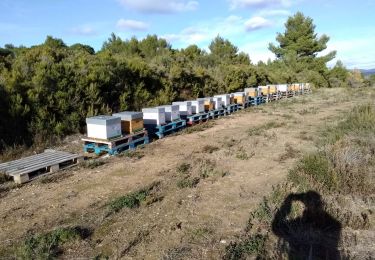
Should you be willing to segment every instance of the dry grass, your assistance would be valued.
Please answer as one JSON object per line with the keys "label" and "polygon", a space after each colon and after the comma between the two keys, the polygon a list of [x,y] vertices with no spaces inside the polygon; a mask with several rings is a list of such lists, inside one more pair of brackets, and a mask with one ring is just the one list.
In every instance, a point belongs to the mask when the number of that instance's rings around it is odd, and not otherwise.
{"label": "dry grass", "polygon": [[[311,190],[315,190],[322,196],[324,209],[343,229],[350,228],[347,233],[370,229],[374,232],[374,223],[372,213],[375,208],[373,201],[375,191],[375,139],[373,135],[375,131],[375,105],[362,105],[355,108],[335,125],[329,127],[321,132],[321,137],[318,143],[319,151],[305,155],[290,172],[287,183],[275,187],[272,193],[261,202],[256,210],[252,212],[247,227],[237,240],[233,242],[227,247],[225,259],[246,259],[252,256],[262,259],[286,259],[291,257],[287,242],[281,248],[279,238],[271,231],[272,222],[284,199],[292,192],[305,192]],[[365,245],[362,250],[358,251],[358,241],[348,240],[346,235],[341,238],[341,243],[345,248],[338,248],[341,257],[361,259],[368,257],[368,252]],[[297,243],[306,239],[320,235],[314,229],[303,230],[302,223],[300,227],[303,232],[298,235]],[[278,159],[283,160],[296,157],[299,153],[290,145],[286,145],[286,152]],[[302,216],[303,208],[300,204],[293,204],[289,214],[289,219]],[[331,242],[320,239],[322,246],[327,246]],[[294,252],[292,257],[302,257],[302,254]],[[360,242],[366,244],[370,242],[365,238]],[[330,253],[335,251],[333,242]]]}

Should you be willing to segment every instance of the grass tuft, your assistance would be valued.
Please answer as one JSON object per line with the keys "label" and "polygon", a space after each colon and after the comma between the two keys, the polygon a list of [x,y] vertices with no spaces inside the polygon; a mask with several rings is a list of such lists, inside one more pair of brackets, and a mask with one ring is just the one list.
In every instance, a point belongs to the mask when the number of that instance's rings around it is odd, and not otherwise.
{"label": "grass tuft", "polygon": [[17,250],[17,257],[24,259],[52,259],[58,256],[62,251],[61,247],[66,243],[85,238],[88,234],[87,229],[83,229],[79,227],[68,227],[66,228],[59,228],[48,233],[44,234],[34,235],[27,238]]}

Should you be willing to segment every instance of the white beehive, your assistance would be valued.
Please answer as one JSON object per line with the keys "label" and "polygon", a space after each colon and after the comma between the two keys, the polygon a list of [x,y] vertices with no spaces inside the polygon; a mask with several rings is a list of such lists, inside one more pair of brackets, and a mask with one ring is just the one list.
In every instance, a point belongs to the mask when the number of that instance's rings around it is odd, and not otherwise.
{"label": "white beehive", "polygon": [[155,107],[153,108],[144,108],[142,109],[143,115],[144,124],[147,125],[162,125],[166,123],[165,114],[165,108],[163,107]]}
{"label": "white beehive", "polygon": [[278,84],[277,87],[278,91],[283,92],[287,92],[288,90],[288,85],[286,84]]}
{"label": "white beehive", "polygon": [[230,103],[230,94],[223,94],[219,95],[215,95],[214,97],[221,97],[222,101],[222,103],[224,106],[228,106]]}
{"label": "white beehive", "polygon": [[215,109],[221,109],[223,104],[222,99],[222,97],[216,97],[216,96],[213,98]]}
{"label": "white beehive", "polygon": [[166,122],[171,122],[180,119],[179,105],[175,105],[171,104],[173,105],[167,105],[161,106],[159,107],[163,107],[165,110],[165,118]]}
{"label": "white beehive", "polygon": [[191,101],[192,111],[193,114],[203,113],[204,111],[204,100],[203,98],[199,98],[199,99]]}
{"label": "white beehive", "polygon": [[103,139],[105,140],[120,136],[121,136],[121,119],[120,117],[112,116],[100,115],[102,116],[98,116],[87,118],[86,117],[87,129],[87,137],[92,138],[99,139]]}
{"label": "white beehive", "polygon": [[180,116],[188,116],[192,115],[192,112],[191,101],[182,101],[180,102],[173,102],[172,105],[177,105],[178,107],[179,112]]}

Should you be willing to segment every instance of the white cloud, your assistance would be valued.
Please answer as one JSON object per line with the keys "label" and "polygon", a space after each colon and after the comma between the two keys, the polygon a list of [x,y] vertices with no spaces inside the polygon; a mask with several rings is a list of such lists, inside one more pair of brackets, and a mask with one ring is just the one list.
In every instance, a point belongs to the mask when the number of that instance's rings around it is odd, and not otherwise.
{"label": "white cloud", "polygon": [[292,14],[289,10],[277,9],[266,9],[258,12],[257,13],[258,16],[268,17],[279,16],[290,16]]}
{"label": "white cloud", "polygon": [[240,45],[239,48],[242,51],[249,54],[252,62],[256,63],[260,61],[267,62],[268,60],[269,59],[274,60],[275,56],[272,52],[268,50],[268,46],[269,42],[264,40],[260,40],[262,41],[252,41],[243,45]]}
{"label": "white cloud", "polygon": [[230,4],[230,9],[251,8],[265,8],[273,6],[290,6],[291,4],[291,0],[228,0]]}
{"label": "white cloud", "polygon": [[350,39],[341,39],[337,40],[333,38],[327,43],[327,49],[323,51],[321,55],[324,55],[331,51],[336,50],[337,54],[335,59],[328,63],[329,66],[334,66],[337,60],[341,60],[347,67],[351,69],[354,68],[367,69],[375,67],[375,50],[373,47],[375,44],[375,37],[371,35],[364,35],[361,37]]}
{"label": "white cloud", "polygon": [[180,12],[187,11],[192,11],[197,9],[199,4],[198,1],[191,0],[185,1],[187,0],[118,0],[122,5],[131,9],[144,13],[155,13],[164,14]]}
{"label": "white cloud", "polygon": [[247,31],[252,31],[260,29],[271,26],[272,25],[271,21],[268,20],[260,16],[255,16],[246,21],[245,24],[244,24]]}
{"label": "white cloud", "polygon": [[243,25],[245,21],[242,17],[233,15],[232,15],[222,19],[216,19],[190,27],[184,29],[178,33],[172,34],[168,34],[160,36],[171,42],[177,43],[177,45],[181,46],[185,46],[191,44],[207,44],[218,35],[219,35],[225,38],[231,38],[244,32]]}
{"label": "white cloud", "polygon": [[91,26],[87,25],[84,25],[76,27],[70,29],[71,33],[78,35],[86,36],[95,35],[96,33],[96,32]]}
{"label": "white cloud", "polygon": [[149,24],[146,23],[141,21],[126,19],[128,20],[123,19],[119,19],[117,22],[116,26],[121,29],[126,30],[139,31],[143,31],[148,29],[149,28]]}

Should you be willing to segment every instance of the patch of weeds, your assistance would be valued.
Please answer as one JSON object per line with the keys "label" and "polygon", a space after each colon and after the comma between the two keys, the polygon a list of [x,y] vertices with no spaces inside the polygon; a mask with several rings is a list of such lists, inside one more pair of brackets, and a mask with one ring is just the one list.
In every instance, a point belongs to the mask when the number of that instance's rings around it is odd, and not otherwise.
{"label": "patch of weeds", "polygon": [[209,177],[212,176],[216,175],[216,168],[215,170],[216,163],[210,160],[199,160],[198,163],[199,167],[198,172],[200,177],[204,179]]}
{"label": "patch of weeds", "polygon": [[233,138],[229,138],[229,139],[224,140],[223,145],[224,147],[229,148],[230,148],[238,144],[239,142],[240,141]]}
{"label": "patch of weeds", "polygon": [[177,172],[177,173],[185,175],[186,174],[188,174],[191,168],[191,165],[188,163],[183,163],[179,165],[179,167],[178,165],[176,170]]}
{"label": "patch of weeds", "polygon": [[237,243],[231,243],[226,249],[226,254],[224,257],[225,260],[230,260],[243,259],[247,258],[244,256],[253,255],[258,255],[256,256],[262,255],[265,249],[265,244],[267,237],[266,235],[259,234],[255,234]]}
{"label": "patch of weeds", "polygon": [[191,247],[183,246],[179,246],[181,247],[177,247],[169,249],[165,252],[162,258],[164,260],[174,260],[185,259],[188,257],[192,257],[191,252],[192,254],[192,249]]}
{"label": "patch of weeds", "polygon": [[122,153],[121,152],[121,156],[127,157],[133,159],[140,159],[144,157],[145,156],[143,152],[137,149],[138,150],[130,150],[126,152]]}
{"label": "patch of weeds", "polygon": [[202,148],[202,152],[205,153],[210,153],[210,154],[214,152],[219,150],[219,147],[210,145],[206,145]]}
{"label": "patch of weeds", "polygon": [[266,131],[273,128],[279,128],[284,126],[287,124],[284,122],[280,122],[272,121],[270,122],[269,122],[260,126],[254,127],[255,128],[250,128],[247,132],[249,136],[254,136],[263,134]]}
{"label": "patch of weeds", "polygon": [[279,156],[278,161],[282,162],[288,159],[295,158],[300,154],[300,151],[296,150],[290,143],[286,143],[288,144],[285,144],[285,152]]}
{"label": "patch of weeds", "polygon": [[182,189],[183,188],[192,188],[196,187],[199,183],[200,182],[200,178],[198,177],[193,177],[191,178],[187,177],[189,178],[184,178],[177,181],[177,187]]}
{"label": "patch of weeds", "polygon": [[146,200],[148,196],[150,196],[151,191],[158,186],[160,186],[158,182],[151,184],[149,187],[143,188],[128,194],[124,196],[121,196],[111,201],[108,205],[109,210],[109,214],[118,212],[119,211],[124,208],[131,208],[129,209],[138,208],[141,204],[142,202]]}
{"label": "patch of weeds", "polygon": [[241,149],[239,149],[236,154],[236,158],[242,160],[248,160],[250,157],[245,150]]}
{"label": "patch of weeds", "polygon": [[92,159],[90,160],[86,160],[82,163],[80,165],[84,168],[93,169],[100,166],[105,164],[106,163],[102,160],[98,160]]}
{"label": "patch of weeds", "polygon": [[18,258],[29,259],[52,259],[56,257],[63,252],[62,251],[61,247],[66,243],[77,240],[86,238],[89,234],[89,230],[78,227],[68,227],[66,228],[59,228],[50,232],[49,233],[31,236],[24,240],[24,242],[18,247],[17,254]]}
{"label": "patch of weeds", "polygon": [[201,227],[191,230],[190,235],[190,236],[193,241],[197,241],[206,240],[208,237],[209,236],[213,234],[213,230],[207,227]]}
{"label": "patch of weeds", "polygon": [[8,182],[12,180],[12,177],[7,175],[3,173],[0,173],[0,184],[2,184]]}
{"label": "patch of weeds", "polygon": [[332,169],[329,161],[326,157],[322,152],[318,152],[311,154],[305,155],[297,165],[296,168],[291,171],[288,176],[288,180],[293,182],[298,185],[299,184],[304,184],[303,178],[310,177],[310,181],[313,180],[320,185],[322,185],[325,189],[329,190],[333,190],[337,188],[337,177],[335,173]]}
{"label": "patch of weeds", "polygon": [[216,124],[213,120],[206,122],[191,126],[191,127],[186,128],[178,133],[182,134],[184,133],[189,134],[191,133],[203,131],[214,126]]}

